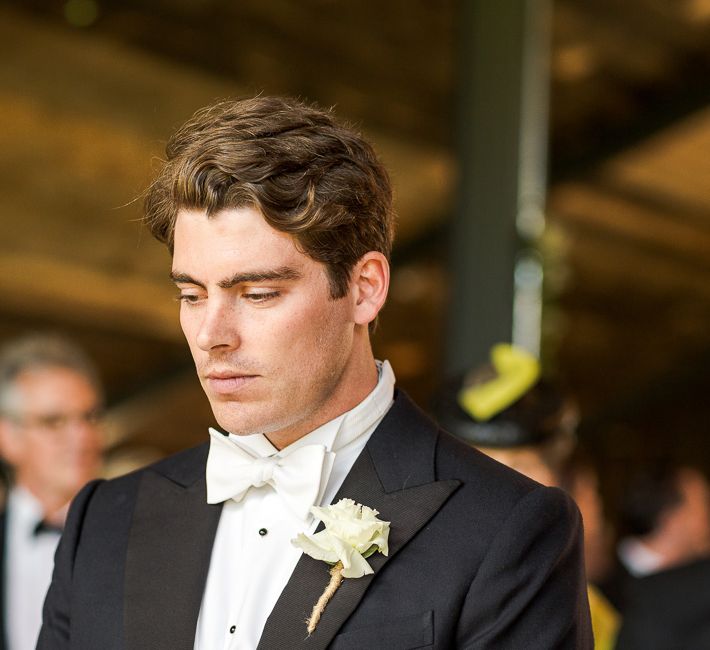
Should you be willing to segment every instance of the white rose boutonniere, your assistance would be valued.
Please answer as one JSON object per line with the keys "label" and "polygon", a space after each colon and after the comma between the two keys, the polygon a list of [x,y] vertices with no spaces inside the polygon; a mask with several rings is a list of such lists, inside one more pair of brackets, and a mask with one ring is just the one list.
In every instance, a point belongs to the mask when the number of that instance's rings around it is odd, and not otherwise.
{"label": "white rose boutonniere", "polygon": [[330,582],[313,609],[311,616],[307,622],[309,635],[314,631],[327,603],[337,590],[344,578],[358,578],[374,572],[366,559],[379,550],[383,555],[388,555],[388,539],[390,523],[377,518],[378,511],[354,502],[350,499],[342,499],[335,504],[325,507],[312,507],[311,512],[324,523],[325,529],[310,536],[300,533],[291,543],[315,559],[324,561],[332,565]]}

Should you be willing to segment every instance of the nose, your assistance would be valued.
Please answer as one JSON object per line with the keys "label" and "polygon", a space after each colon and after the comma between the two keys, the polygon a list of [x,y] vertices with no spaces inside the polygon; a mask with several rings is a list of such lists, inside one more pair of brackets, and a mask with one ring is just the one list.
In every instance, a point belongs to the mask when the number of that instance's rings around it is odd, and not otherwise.
{"label": "nose", "polygon": [[212,297],[202,311],[202,317],[196,337],[197,346],[204,351],[214,350],[218,348],[233,349],[239,346],[240,340],[237,330],[236,315],[228,301]]}
{"label": "nose", "polygon": [[66,424],[65,438],[75,453],[96,455],[97,459],[100,453],[102,442],[101,426],[97,421],[90,420],[85,417],[77,417]]}

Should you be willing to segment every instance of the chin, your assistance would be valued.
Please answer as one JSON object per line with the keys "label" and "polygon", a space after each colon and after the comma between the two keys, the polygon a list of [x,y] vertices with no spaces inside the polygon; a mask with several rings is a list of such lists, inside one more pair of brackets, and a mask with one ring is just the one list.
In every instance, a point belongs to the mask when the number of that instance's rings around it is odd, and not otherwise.
{"label": "chin", "polygon": [[235,435],[242,436],[251,435],[260,432],[260,429],[256,426],[250,425],[250,423],[241,418],[230,416],[230,414],[220,413],[218,409],[212,409],[216,420],[222,430]]}
{"label": "chin", "polygon": [[215,411],[215,418],[220,426],[223,430],[238,436],[248,436],[258,434],[264,434],[266,435],[282,428],[279,424],[273,421],[240,417],[231,416],[228,414],[219,414]]}

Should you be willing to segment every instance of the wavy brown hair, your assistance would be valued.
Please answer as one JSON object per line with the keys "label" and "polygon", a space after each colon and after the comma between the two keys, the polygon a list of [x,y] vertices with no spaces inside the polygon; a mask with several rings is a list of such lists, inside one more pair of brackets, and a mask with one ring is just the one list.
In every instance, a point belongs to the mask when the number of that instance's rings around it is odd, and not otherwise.
{"label": "wavy brown hair", "polygon": [[378,251],[390,258],[394,226],[391,186],[387,172],[370,145],[355,131],[336,122],[331,113],[293,99],[273,97],[258,97],[239,101],[223,101],[199,110],[172,136],[166,147],[167,161],[145,195],[145,221],[154,236],[172,251],[176,218],[180,209],[204,209],[208,217],[228,208],[251,207],[258,209],[273,228],[291,234],[302,252],[327,267],[331,297],[338,298],[346,295],[352,266],[368,251]]}

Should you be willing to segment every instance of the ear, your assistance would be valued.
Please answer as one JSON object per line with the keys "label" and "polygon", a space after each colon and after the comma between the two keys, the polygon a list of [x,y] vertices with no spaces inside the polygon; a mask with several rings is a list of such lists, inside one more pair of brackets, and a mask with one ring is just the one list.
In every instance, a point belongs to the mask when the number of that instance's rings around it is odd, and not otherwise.
{"label": "ear", "polygon": [[357,262],[352,271],[351,278],[351,294],[353,299],[354,319],[356,324],[366,325],[374,321],[385,302],[388,292],[390,276],[389,262],[381,252],[369,251]]}

